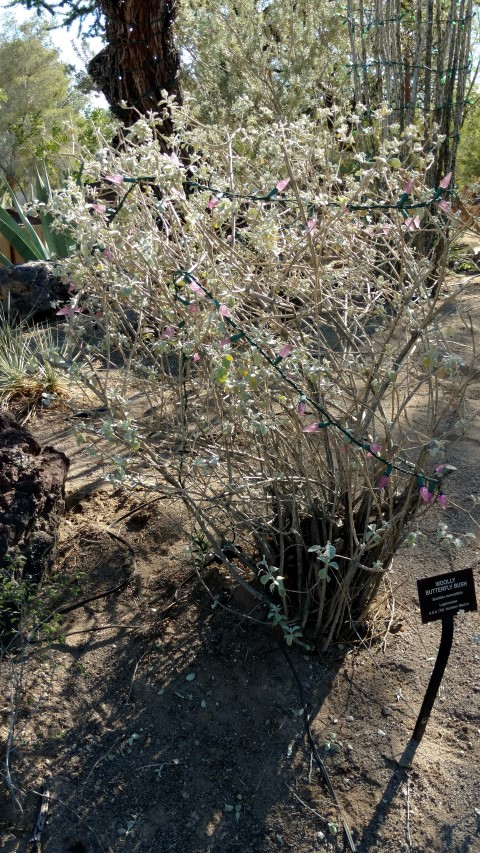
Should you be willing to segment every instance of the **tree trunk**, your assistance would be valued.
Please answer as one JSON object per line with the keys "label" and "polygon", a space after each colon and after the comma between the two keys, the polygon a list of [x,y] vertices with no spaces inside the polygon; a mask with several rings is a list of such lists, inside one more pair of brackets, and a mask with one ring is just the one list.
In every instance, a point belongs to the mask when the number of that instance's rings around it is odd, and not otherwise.
{"label": "tree trunk", "polygon": [[[99,5],[105,18],[105,33],[106,47],[90,61],[88,71],[99,86],[115,114],[126,127],[130,126],[142,115],[158,110],[163,91],[175,96],[180,103],[181,98],[178,78],[179,58],[174,44],[173,27],[176,15],[175,0],[103,0]],[[172,134],[172,124],[168,112],[159,131],[166,138]]]}

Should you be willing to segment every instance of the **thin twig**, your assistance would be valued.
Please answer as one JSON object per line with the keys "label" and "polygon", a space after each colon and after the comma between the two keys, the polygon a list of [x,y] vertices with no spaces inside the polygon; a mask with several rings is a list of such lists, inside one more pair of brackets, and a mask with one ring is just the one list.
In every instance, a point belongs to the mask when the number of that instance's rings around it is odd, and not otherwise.
{"label": "thin twig", "polygon": [[307,809],[317,816],[321,820],[326,823],[328,823],[328,820],[318,812],[302,800],[290,786],[286,782],[285,785],[287,788],[300,803]]}
{"label": "thin twig", "polygon": [[410,847],[412,846],[412,842],[410,830],[410,779],[411,778],[407,777],[407,784],[406,807],[406,826],[407,840]]}
{"label": "thin twig", "polygon": [[23,661],[21,665],[21,671],[20,682],[17,681],[16,689],[14,695],[14,685],[13,662],[9,660],[10,678],[10,715],[9,728],[7,737],[3,762],[5,770],[3,775],[15,809],[21,814],[23,814],[23,808],[16,794],[17,787],[12,782],[10,766],[10,757],[14,739],[15,727],[18,715],[21,698],[22,689]]}
{"label": "thin twig", "polygon": [[142,510],[149,507],[158,502],[162,500],[171,499],[175,499],[175,493],[169,493],[171,494],[160,495],[151,500],[145,501],[130,511],[126,513],[115,519],[107,527],[107,532],[110,532],[110,528],[124,520],[136,514]]}
{"label": "thin twig", "polygon": [[282,643],[278,641],[279,648],[286,659],[297,685],[303,709],[303,719],[308,741],[317,766],[325,783],[331,799],[336,808],[342,824],[347,843],[350,849],[351,853],[355,853],[356,849],[351,833],[342,809],[339,803],[329,775],[325,765],[319,753],[312,734],[308,706],[304,691],[303,686],[290,654]]}
{"label": "thin twig", "polygon": [[[101,853],[106,849],[100,840],[100,839],[91,826],[83,819],[79,813],[59,797],[49,793],[47,798],[49,803],[57,803],[61,805],[71,813],[91,834],[95,840]],[[15,791],[24,795],[29,793],[34,794],[40,797],[43,796],[43,792],[33,788],[23,789],[18,786],[14,786]],[[0,775],[5,779],[5,774],[0,771]]]}

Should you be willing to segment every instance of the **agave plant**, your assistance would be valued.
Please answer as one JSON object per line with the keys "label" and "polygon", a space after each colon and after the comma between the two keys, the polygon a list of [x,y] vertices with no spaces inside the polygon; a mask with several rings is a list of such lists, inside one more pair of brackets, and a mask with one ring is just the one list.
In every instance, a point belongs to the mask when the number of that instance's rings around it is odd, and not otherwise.
{"label": "agave plant", "polygon": [[[31,261],[47,261],[53,258],[63,258],[68,256],[71,250],[72,243],[66,236],[55,231],[53,216],[40,208],[39,214],[44,240],[39,237],[24,211],[17,197],[10,188],[7,188],[20,221],[19,223],[5,208],[0,207],[0,233],[26,262]],[[52,193],[47,173],[42,177],[37,169],[36,178],[36,192],[38,201],[45,205],[51,199]],[[0,264],[4,266],[13,266],[12,262],[0,251]]]}
{"label": "agave plant", "polygon": [[[73,241],[63,233],[59,233],[55,228],[55,220],[51,213],[44,211],[40,206],[38,213],[42,227],[43,235],[51,257],[64,258],[69,256],[73,245]],[[52,199],[52,191],[47,172],[41,176],[37,168],[36,173],[36,196],[39,202],[46,204]]]}

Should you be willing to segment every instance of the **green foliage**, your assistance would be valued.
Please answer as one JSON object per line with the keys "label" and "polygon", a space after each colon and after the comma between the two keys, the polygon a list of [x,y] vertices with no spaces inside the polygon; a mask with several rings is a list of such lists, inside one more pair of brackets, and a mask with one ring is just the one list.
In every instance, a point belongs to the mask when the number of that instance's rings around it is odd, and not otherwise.
{"label": "green foliage", "polygon": [[34,10],[40,15],[45,12],[51,15],[56,15],[60,25],[69,28],[74,24],[83,29],[87,36],[95,36],[103,33],[102,11],[101,4],[94,0],[82,2],[75,0],[32,0],[17,0],[18,4],[23,6],[28,10]]}
{"label": "green foliage", "polygon": [[32,585],[28,580],[23,578],[23,569],[26,558],[14,557],[6,553],[2,558],[0,568],[0,643],[3,632],[9,633],[19,622],[31,599],[32,593]]}
{"label": "green foliage", "polygon": [[26,194],[34,173],[35,163],[44,163],[55,180],[61,175],[68,162],[64,156],[66,147],[72,149],[72,143],[77,133],[80,113],[86,105],[85,98],[77,94],[71,85],[68,67],[60,61],[58,51],[51,45],[45,26],[41,23],[29,23],[20,27],[18,31],[4,27],[0,40],[0,76],[2,88],[2,102],[0,106],[0,168],[12,186],[16,184]]}
{"label": "green foliage", "polygon": [[253,0],[243,0],[221,4],[206,0],[193,0],[178,6],[177,35],[180,53],[185,59],[182,70],[182,82],[186,98],[191,100],[192,110],[199,119],[210,124],[219,123],[232,127],[245,122],[254,121],[265,112],[266,92],[292,120],[303,113],[311,115],[331,104],[343,102],[349,97],[348,87],[342,88],[346,83],[345,54],[347,47],[347,31],[340,16],[344,9],[344,3],[303,0],[295,4],[282,0],[260,4]]}
{"label": "green foliage", "polygon": [[474,105],[469,111],[462,127],[460,142],[457,158],[457,169],[456,173],[459,184],[464,187],[470,184],[476,184],[480,183],[480,100],[477,98]]}
{"label": "green foliage", "polygon": [[87,111],[80,121],[79,126],[78,144],[79,150],[93,155],[103,148],[105,144],[110,144],[113,138],[118,131],[119,127],[118,123],[109,111],[101,107],[96,107]]}
{"label": "green foliage", "polygon": [[62,616],[55,612],[55,603],[60,593],[67,591],[74,594],[78,591],[78,584],[83,578],[83,574],[79,572],[73,580],[65,576],[54,575],[40,587],[24,574],[26,558],[20,555],[13,556],[7,552],[0,561],[0,647],[10,644],[16,633],[27,633],[33,629],[36,637],[40,634],[44,639],[52,641],[60,639]]}

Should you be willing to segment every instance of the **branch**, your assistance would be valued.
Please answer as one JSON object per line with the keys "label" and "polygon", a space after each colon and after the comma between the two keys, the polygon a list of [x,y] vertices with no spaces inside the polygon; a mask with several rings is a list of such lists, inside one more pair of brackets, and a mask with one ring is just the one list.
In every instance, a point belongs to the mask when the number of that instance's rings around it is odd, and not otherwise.
{"label": "branch", "polygon": [[[77,3],[72,0],[59,0],[59,2],[50,3],[45,0],[14,0],[6,8],[12,8],[16,6],[23,6],[28,11],[34,11],[39,15],[45,12],[54,17],[58,17],[58,23],[52,25],[50,29],[58,29],[62,27],[70,28],[74,23],[78,23],[79,34],[84,29],[84,34],[88,36],[100,36],[104,31],[102,20],[102,11],[98,2]],[[94,19],[93,23],[84,28],[85,21],[88,17],[93,15]]]}

